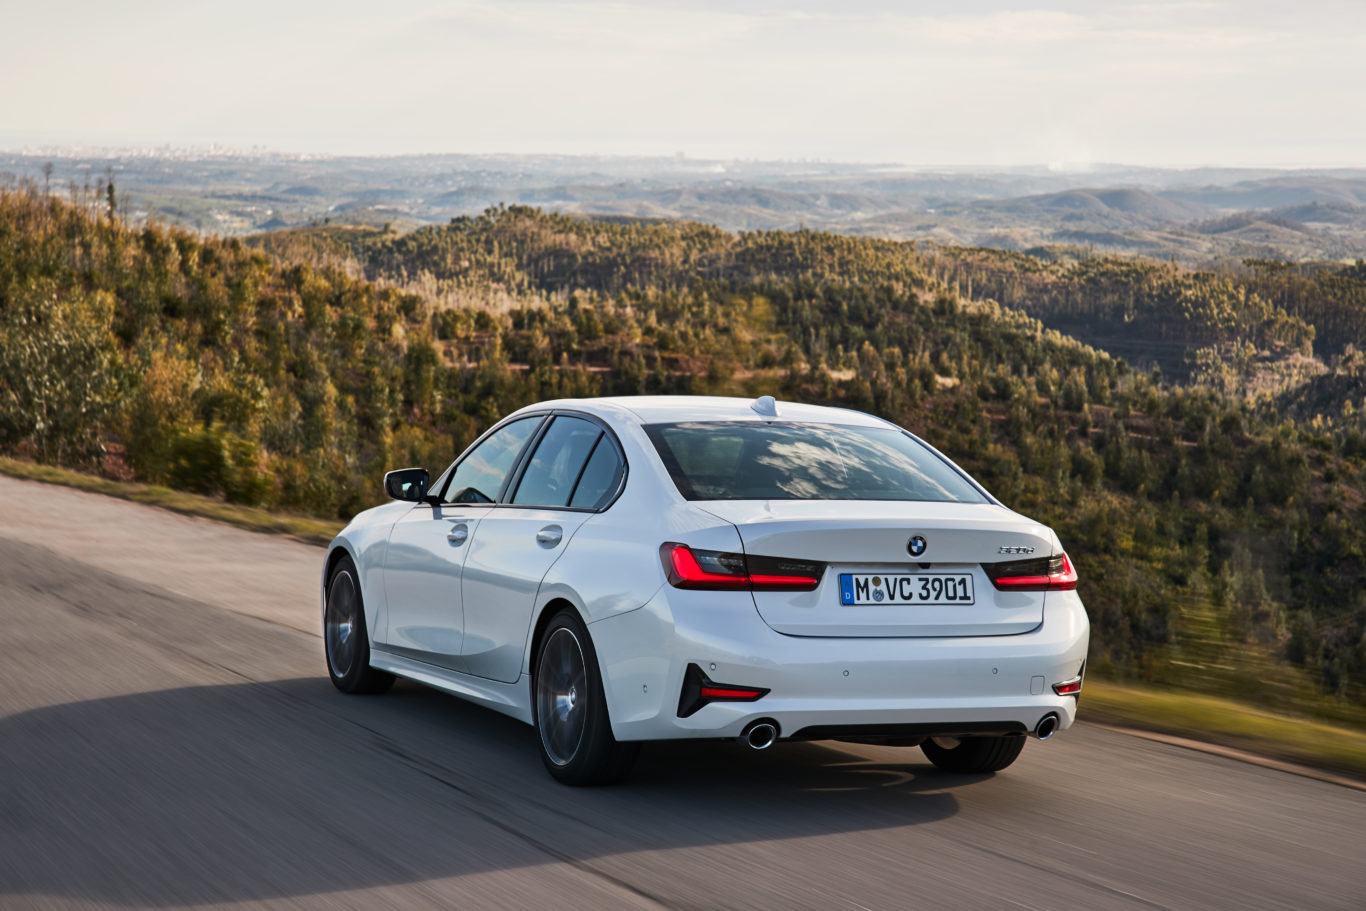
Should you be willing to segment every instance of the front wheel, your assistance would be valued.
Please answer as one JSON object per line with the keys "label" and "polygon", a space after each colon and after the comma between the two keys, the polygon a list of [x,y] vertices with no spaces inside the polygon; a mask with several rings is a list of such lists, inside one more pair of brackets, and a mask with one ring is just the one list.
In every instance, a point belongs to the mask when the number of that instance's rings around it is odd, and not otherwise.
{"label": "front wheel", "polygon": [[532,684],[534,719],[539,738],[541,756],[548,771],[559,782],[572,785],[600,785],[614,783],[626,775],[638,754],[639,743],[619,743],[613,736],[595,652],[586,628],[572,608],[557,613],[546,629],[538,652]]}
{"label": "front wheel", "polygon": [[369,667],[370,650],[363,606],[355,564],[347,555],[338,561],[328,582],[324,620],[324,642],[329,675],[336,689],[349,694],[381,693],[389,689],[395,680],[392,675]]}
{"label": "front wheel", "polygon": [[1021,733],[1008,735],[955,738],[933,738],[925,740],[921,745],[921,749],[929,760],[942,770],[958,773],[989,773],[999,771],[1011,765],[1020,755],[1026,739]]}

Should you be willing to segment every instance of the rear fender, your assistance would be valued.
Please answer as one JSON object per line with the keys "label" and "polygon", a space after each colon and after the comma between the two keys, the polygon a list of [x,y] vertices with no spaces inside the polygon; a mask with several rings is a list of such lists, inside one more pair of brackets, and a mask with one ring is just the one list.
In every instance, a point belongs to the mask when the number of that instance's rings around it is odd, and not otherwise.
{"label": "rear fender", "polygon": [[[540,584],[524,647],[523,674],[530,674],[535,644],[535,634],[552,606],[565,603],[575,608],[591,632],[592,624],[642,608],[667,584],[658,550],[665,541],[678,541],[695,547],[738,552],[742,545],[736,527],[683,502],[663,508],[664,515],[644,509],[615,514],[616,509],[591,518],[581,526],[567,546],[566,555],[552,566]],[[624,515],[646,516],[637,523],[622,522]]]}

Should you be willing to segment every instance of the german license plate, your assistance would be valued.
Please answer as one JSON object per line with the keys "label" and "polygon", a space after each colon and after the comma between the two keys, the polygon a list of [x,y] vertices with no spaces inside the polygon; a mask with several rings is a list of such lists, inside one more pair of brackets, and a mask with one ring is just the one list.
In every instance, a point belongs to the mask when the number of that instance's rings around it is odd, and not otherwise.
{"label": "german license plate", "polygon": [[840,574],[841,602],[845,605],[929,605],[974,604],[973,578],[971,574],[917,573],[913,574]]}

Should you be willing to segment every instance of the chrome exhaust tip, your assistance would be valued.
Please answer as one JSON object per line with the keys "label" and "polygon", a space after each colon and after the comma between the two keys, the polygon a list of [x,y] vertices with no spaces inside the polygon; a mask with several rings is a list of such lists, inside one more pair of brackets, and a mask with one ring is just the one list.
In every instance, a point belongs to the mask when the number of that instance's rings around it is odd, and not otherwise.
{"label": "chrome exhaust tip", "polygon": [[778,738],[778,730],[776,723],[766,720],[761,720],[753,723],[747,727],[740,737],[741,742],[755,750],[764,750],[771,746]]}
{"label": "chrome exhaust tip", "polygon": [[1038,723],[1035,728],[1033,733],[1036,738],[1041,741],[1050,739],[1056,733],[1059,721],[1058,716],[1054,713],[1048,713]]}

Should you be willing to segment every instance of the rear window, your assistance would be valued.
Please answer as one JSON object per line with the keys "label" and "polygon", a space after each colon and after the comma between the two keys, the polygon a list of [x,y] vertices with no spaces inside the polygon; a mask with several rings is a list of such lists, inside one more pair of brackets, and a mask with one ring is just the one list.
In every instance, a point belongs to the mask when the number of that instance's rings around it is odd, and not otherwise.
{"label": "rear window", "polygon": [[648,425],[644,428],[682,495],[689,500],[779,499],[986,502],[982,494],[955,469],[923,445],[898,429],[786,422],[689,422]]}

